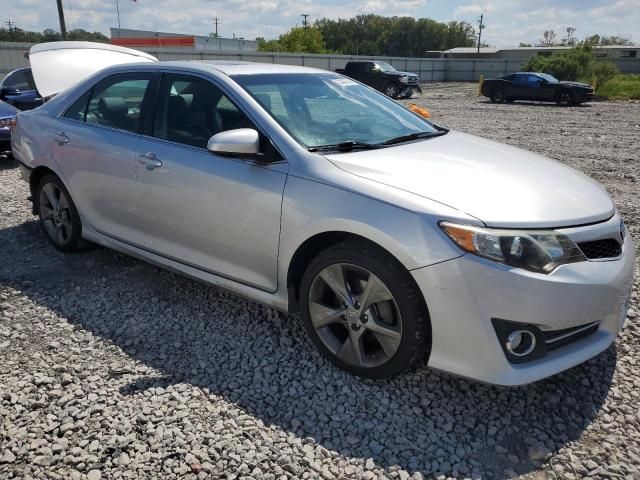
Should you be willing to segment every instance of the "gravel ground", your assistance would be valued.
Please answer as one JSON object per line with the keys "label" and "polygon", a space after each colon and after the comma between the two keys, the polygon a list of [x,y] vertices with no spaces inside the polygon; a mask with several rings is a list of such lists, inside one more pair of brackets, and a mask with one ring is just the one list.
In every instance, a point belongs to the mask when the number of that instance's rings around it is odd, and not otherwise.
{"label": "gravel ground", "polygon": [[[0,478],[279,478],[367,479],[476,478],[640,478],[640,377],[637,366],[640,349],[637,278],[626,330],[608,351],[572,370],[526,387],[504,388],[483,385],[422,369],[386,382],[362,382],[332,367],[315,351],[295,317],[286,318],[269,309],[100,247],[69,256],[53,249],[30,214],[27,193],[14,161],[0,161],[0,458]],[[640,244],[639,152],[640,104],[601,103],[568,109],[536,104],[493,105],[475,96],[472,85],[427,85],[424,94],[413,102],[426,106],[440,124],[537,151],[572,165],[602,182],[613,196],[636,240]]]}

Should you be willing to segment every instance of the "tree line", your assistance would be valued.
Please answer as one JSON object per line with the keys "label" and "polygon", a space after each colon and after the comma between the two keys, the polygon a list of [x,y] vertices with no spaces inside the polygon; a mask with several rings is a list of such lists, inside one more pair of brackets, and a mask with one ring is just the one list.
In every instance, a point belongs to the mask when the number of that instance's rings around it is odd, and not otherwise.
{"label": "tree line", "polygon": [[331,53],[357,55],[376,55],[424,57],[428,50],[444,50],[456,47],[466,47],[475,46],[476,34],[474,27],[466,22],[453,21],[446,23],[426,18],[400,17],[388,17],[372,14],[366,14],[347,19],[336,20],[325,18],[318,20],[308,27],[295,27],[275,40],[266,40],[258,37],[260,51],[270,51],[317,53]]}
{"label": "tree line", "polygon": [[[62,34],[52,29],[46,29],[41,32],[28,31],[15,27],[9,28],[0,28],[0,41],[37,43],[57,41],[62,41]],[[74,41],[89,41],[105,43],[109,43],[109,38],[100,32],[90,32],[83,29],[75,29],[67,32],[67,40]]]}

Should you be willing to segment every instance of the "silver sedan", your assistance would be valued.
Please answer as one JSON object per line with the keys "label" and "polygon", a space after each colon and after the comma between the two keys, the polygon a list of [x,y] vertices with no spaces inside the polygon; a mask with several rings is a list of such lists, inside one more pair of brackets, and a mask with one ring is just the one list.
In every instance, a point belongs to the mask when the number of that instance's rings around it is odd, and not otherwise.
{"label": "silver sedan", "polygon": [[633,273],[634,247],[623,222],[604,188],[583,174],[542,156],[437,126],[376,91],[341,75],[307,68],[245,63],[152,62],[111,66],[58,95],[39,109],[20,113],[13,134],[13,151],[31,188],[33,209],[54,246],[68,253],[77,250],[86,239],[232,291],[286,312],[300,311],[310,337],[327,359],[357,375],[379,379],[399,374],[417,363],[484,382],[513,385],[535,381],[581,363],[609,347],[623,326]]}

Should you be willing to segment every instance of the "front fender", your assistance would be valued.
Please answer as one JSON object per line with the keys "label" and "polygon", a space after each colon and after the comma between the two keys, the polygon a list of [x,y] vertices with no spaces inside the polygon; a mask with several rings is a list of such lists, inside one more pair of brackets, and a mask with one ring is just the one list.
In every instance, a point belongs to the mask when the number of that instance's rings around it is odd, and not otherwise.
{"label": "front fender", "polygon": [[321,233],[332,232],[343,232],[361,236],[375,243],[390,253],[406,268],[410,270],[430,265],[462,255],[443,234],[437,224],[437,219],[425,216],[376,199],[364,196],[348,190],[307,179],[289,176],[283,201],[281,235],[279,254],[279,285],[286,285],[289,266],[296,251],[308,239]]}

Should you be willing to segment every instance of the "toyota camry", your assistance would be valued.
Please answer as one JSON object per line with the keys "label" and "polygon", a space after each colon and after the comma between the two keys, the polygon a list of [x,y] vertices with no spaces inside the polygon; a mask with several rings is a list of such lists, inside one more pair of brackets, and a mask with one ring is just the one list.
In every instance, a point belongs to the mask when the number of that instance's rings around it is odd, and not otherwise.
{"label": "toyota camry", "polygon": [[[65,252],[76,251],[85,239],[185,274],[286,312],[298,312],[314,345],[334,364],[361,377],[382,378],[400,374],[416,363],[488,383],[515,385],[535,381],[577,365],[608,348],[623,326],[632,282],[634,245],[606,189],[582,173],[537,154],[438,126],[367,86],[333,72],[293,66],[236,62],[157,62],[139,55],[133,62],[118,61],[66,88],[39,109],[18,114],[12,137],[13,152],[30,187],[34,211],[52,245]],[[125,49],[101,46],[115,56]],[[47,78],[39,89],[45,96],[56,92],[46,91]]]}

